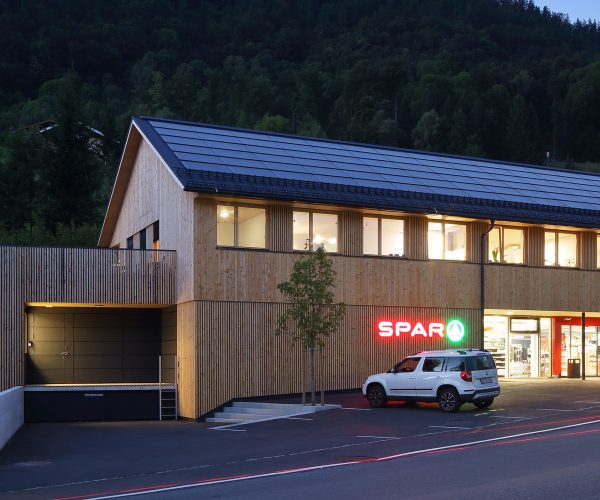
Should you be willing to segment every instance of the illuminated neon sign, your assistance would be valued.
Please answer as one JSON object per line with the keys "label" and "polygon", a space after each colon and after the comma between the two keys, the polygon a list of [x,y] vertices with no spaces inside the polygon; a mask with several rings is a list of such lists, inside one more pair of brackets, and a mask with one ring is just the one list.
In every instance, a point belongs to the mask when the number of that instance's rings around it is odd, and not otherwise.
{"label": "illuminated neon sign", "polygon": [[420,336],[426,338],[438,337],[441,338],[447,337],[450,342],[460,342],[465,337],[466,331],[465,325],[459,319],[452,319],[446,324],[439,322],[432,322],[428,323],[420,322],[413,324],[407,321],[399,321],[395,322],[387,321],[380,321],[378,324],[378,335],[384,338],[396,336],[399,337],[404,334],[410,334],[410,337]]}

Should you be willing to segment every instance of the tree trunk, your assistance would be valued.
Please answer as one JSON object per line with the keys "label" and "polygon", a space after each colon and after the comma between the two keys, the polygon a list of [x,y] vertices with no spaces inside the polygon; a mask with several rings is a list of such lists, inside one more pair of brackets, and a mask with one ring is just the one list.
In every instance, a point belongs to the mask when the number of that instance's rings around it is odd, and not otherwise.
{"label": "tree trunk", "polygon": [[315,347],[310,347],[309,370],[310,385],[311,397],[311,405],[315,407],[315,394],[316,390],[315,385],[316,385],[315,380]]}

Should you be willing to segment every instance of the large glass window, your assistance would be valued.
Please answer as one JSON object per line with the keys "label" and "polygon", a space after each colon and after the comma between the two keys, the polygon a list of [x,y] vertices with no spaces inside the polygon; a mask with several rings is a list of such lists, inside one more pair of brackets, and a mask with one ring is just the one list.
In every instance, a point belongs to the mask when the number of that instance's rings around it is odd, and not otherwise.
{"label": "large glass window", "polygon": [[490,262],[500,263],[523,264],[524,231],[520,229],[504,227],[496,227],[489,233],[488,240],[488,258]]}
{"label": "large glass window", "polygon": [[556,231],[545,231],[545,266],[577,267],[577,249],[578,241],[577,234],[573,233],[560,232]]}
{"label": "large glass window", "polygon": [[320,247],[324,248],[328,252],[338,252],[338,218],[337,214],[332,214],[313,212],[293,211],[293,250],[315,250]]}
{"label": "large glass window", "polygon": [[429,222],[428,227],[428,254],[430,259],[461,260],[466,260],[466,225],[446,222]]}
{"label": "large glass window", "polygon": [[259,248],[266,248],[266,210],[262,208],[247,207],[228,205],[217,205],[217,244],[220,246],[233,246]]}
{"label": "large glass window", "polygon": [[401,256],[404,255],[404,221],[399,219],[384,218],[376,217],[363,217],[363,253],[369,255]]}

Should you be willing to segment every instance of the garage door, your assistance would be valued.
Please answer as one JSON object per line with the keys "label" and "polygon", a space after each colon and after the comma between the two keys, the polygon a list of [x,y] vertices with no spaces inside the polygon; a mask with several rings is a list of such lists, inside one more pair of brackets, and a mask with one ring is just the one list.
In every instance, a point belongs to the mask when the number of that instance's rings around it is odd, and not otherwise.
{"label": "garage door", "polygon": [[160,353],[160,311],[137,309],[83,309],[33,308],[27,313],[28,329],[26,384],[44,384],[145,383],[158,381],[158,357]]}

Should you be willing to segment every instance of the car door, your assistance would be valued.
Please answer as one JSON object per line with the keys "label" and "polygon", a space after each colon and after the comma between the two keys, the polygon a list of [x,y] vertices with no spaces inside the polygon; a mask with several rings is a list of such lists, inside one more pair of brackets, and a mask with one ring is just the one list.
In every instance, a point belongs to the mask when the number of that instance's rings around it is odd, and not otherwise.
{"label": "car door", "polygon": [[443,381],[444,375],[444,357],[425,357],[420,370],[416,375],[415,393],[418,398],[429,399],[435,399],[437,394],[437,389]]}
{"label": "car door", "polygon": [[390,372],[386,374],[386,382],[388,390],[388,395],[392,397],[414,397],[415,393],[415,378],[421,359],[420,357],[408,357],[403,360],[392,368]]}

